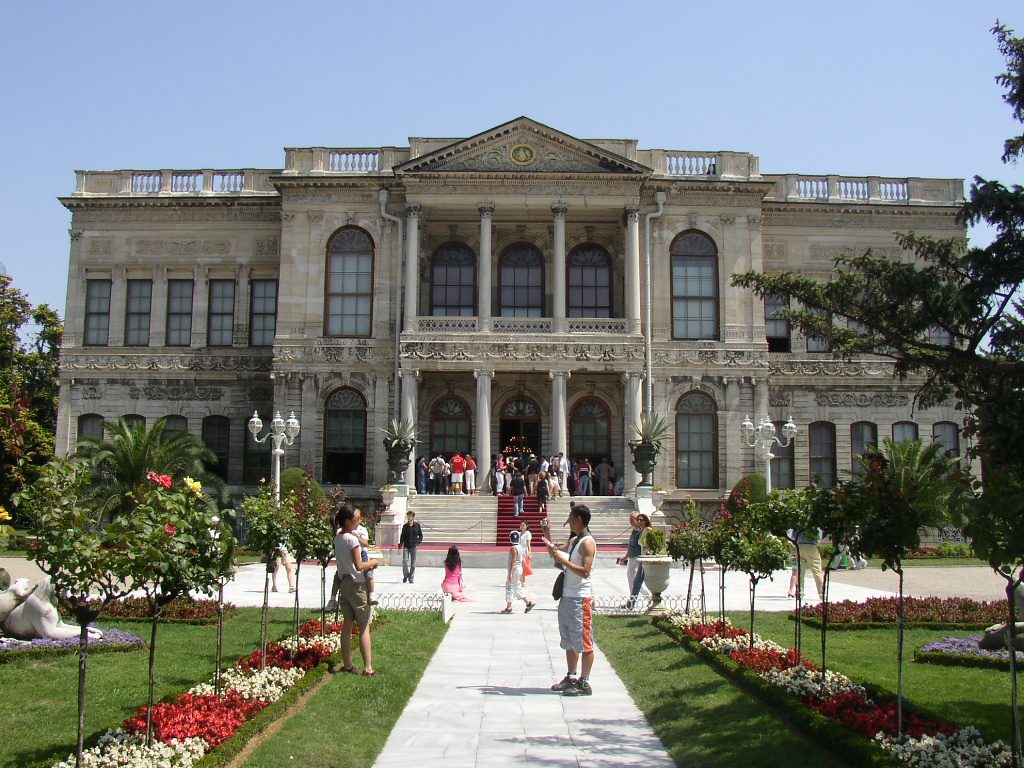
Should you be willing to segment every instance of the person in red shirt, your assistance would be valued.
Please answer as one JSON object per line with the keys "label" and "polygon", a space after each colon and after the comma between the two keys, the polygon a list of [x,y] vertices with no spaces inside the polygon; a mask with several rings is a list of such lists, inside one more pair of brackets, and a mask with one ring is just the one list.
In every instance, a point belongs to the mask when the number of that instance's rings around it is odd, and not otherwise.
{"label": "person in red shirt", "polygon": [[477,464],[474,458],[471,454],[467,454],[465,466],[465,476],[464,480],[465,492],[469,495],[475,495],[477,491]]}
{"label": "person in red shirt", "polygon": [[452,493],[458,495],[463,493],[463,480],[466,467],[466,462],[459,451],[456,451],[450,462],[451,466],[451,471]]}
{"label": "person in red shirt", "polygon": [[577,468],[577,482],[576,495],[586,496],[591,494],[591,482],[592,468],[587,458],[581,458],[578,463]]}

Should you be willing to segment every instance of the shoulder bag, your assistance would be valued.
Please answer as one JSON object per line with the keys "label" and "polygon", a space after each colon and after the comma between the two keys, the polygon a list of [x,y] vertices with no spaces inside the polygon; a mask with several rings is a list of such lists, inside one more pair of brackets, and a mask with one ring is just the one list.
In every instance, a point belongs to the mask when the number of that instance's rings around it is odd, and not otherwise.
{"label": "shoulder bag", "polygon": [[[563,569],[557,576],[552,588],[552,596],[555,601],[560,600],[563,593],[565,576],[565,572]],[[581,535],[574,541],[569,550],[568,555],[570,559],[573,552],[578,543],[585,537]]]}

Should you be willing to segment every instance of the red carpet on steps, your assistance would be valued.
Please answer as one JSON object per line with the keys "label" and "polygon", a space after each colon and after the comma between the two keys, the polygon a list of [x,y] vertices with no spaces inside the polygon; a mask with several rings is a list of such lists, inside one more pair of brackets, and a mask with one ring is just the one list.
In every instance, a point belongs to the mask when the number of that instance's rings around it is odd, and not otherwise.
{"label": "red carpet on steps", "polygon": [[[539,545],[543,530],[540,524],[542,516],[538,509],[538,502],[536,498],[527,496],[524,502],[524,514],[518,518],[514,517],[515,503],[512,496],[502,495],[498,497],[498,511],[496,540],[495,545],[509,545],[509,533],[513,530],[518,530],[520,523],[524,520],[529,521],[529,528],[533,535],[535,542]],[[552,524],[556,527],[561,527],[562,520]]]}

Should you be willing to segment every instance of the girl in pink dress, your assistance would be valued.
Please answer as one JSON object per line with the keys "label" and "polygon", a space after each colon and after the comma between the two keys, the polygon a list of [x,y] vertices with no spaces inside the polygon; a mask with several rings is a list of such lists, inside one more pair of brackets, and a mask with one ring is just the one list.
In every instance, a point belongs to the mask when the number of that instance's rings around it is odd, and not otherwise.
{"label": "girl in pink dress", "polygon": [[450,546],[444,562],[444,579],[441,586],[443,593],[451,595],[454,601],[471,601],[465,591],[462,576],[462,564],[459,550],[454,546]]}

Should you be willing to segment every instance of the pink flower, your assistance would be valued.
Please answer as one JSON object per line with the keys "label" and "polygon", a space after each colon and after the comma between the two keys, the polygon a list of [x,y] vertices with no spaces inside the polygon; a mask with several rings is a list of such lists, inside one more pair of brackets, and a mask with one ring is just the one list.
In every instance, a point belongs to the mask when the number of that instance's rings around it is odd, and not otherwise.
{"label": "pink flower", "polygon": [[173,482],[171,476],[167,475],[160,475],[153,471],[149,471],[146,476],[149,481],[166,489],[171,489]]}
{"label": "pink flower", "polygon": [[177,532],[177,528],[169,523],[164,526],[165,533],[169,536],[173,536]]}

